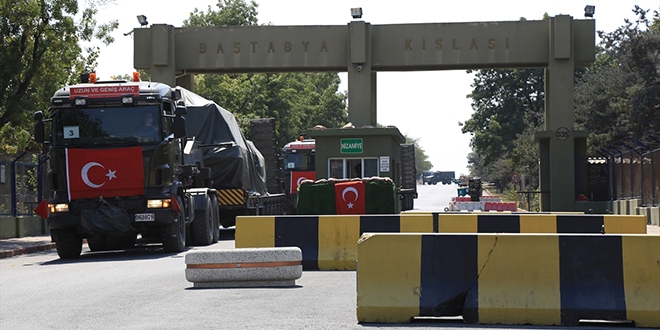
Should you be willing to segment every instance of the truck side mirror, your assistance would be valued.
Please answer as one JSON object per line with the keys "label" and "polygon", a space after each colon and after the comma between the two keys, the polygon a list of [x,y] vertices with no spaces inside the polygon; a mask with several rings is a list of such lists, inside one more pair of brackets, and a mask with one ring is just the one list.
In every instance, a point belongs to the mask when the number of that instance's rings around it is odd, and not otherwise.
{"label": "truck side mirror", "polygon": [[185,119],[184,117],[187,113],[187,108],[178,106],[175,111],[175,116],[173,124],[174,138],[187,138],[187,134],[186,130]]}
{"label": "truck side mirror", "polygon": [[34,129],[34,138],[35,142],[42,144],[44,143],[45,139],[44,129],[43,114],[41,111],[38,111],[34,113],[33,118],[35,120]]}
{"label": "truck side mirror", "polygon": [[180,89],[172,88],[171,91],[171,99],[175,101],[180,100],[182,97],[181,91]]}

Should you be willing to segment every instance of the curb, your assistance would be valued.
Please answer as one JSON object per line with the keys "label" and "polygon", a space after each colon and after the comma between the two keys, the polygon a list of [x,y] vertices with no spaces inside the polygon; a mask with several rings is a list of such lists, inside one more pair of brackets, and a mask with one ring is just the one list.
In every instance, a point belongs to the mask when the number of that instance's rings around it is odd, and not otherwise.
{"label": "curb", "polygon": [[49,243],[40,245],[23,248],[13,250],[3,251],[0,252],[0,259],[6,258],[10,258],[16,256],[26,254],[55,249],[56,247],[55,243]]}

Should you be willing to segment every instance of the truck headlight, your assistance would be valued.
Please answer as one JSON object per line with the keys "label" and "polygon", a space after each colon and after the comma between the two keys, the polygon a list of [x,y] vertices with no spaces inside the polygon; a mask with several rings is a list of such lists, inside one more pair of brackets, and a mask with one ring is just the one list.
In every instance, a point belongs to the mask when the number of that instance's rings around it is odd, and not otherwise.
{"label": "truck headlight", "polygon": [[169,208],[171,205],[171,199],[151,199],[147,201],[147,208]]}
{"label": "truck headlight", "polygon": [[69,211],[68,204],[49,204],[49,209],[51,214],[56,213],[68,212]]}

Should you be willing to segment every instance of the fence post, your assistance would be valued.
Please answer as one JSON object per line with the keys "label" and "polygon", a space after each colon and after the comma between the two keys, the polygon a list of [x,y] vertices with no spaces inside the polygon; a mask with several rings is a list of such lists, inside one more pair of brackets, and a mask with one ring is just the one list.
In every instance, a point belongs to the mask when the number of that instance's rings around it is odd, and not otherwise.
{"label": "fence post", "polygon": [[640,190],[640,194],[643,204],[643,190],[644,192],[643,185],[643,164],[642,154],[634,148],[622,141],[619,142],[624,146],[629,149],[630,161],[631,188],[631,198],[634,198],[634,194],[633,173],[633,157],[632,153],[633,151],[639,155],[640,157]]}
{"label": "fence post", "polygon": [[44,188],[43,177],[43,165],[48,159],[47,155],[41,153],[38,155],[37,170],[37,203],[42,202],[40,201],[44,198],[44,194],[43,192]]}
{"label": "fence post", "polygon": [[17,205],[16,176],[16,164],[18,160],[24,156],[27,152],[28,151],[25,151],[22,153],[16,158],[12,161],[11,166],[11,213],[13,217],[17,216]]}
{"label": "fence post", "polygon": [[[623,165],[623,155],[621,151],[617,148],[612,145],[607,146],[611,149],[615,150],[618,152],[620,160],[620,172],[619,170],[621,181],[621,185],[620,183],[621,191],[621,199],[625,199],[624,184]],[[618,195],[617,198],[618,200]]]}
{"label": "fence post", "polygon": [[[655,188],[655,184],[653,175],[654,171],[654,160],[653,162],[654,156],[654,152],[653,150],[650,154],[651,162],[651,169],[652,177],[651,175],[652,189],[652,193],[653,206],[655,206],[655,193],[656,195]],[[647,134],[647,137],[660,144],[660,140],[656,138],[650,134]],[[658,150],[657,148],[656,151]]]}
{"label": "fence post", "polygon": [[[650,169],[651,195],[652,205],[655,205],[655,198],[654,185],[653,162],[653,150],[641,142],[635,139],[628,137],[628,139],[634,142],[643,148],[646,148],[649,152],[651,163]],[[643,176],[644,156],[640,154],[641,181],[642,193],[642,205],[644,205],[644,196],[643,191],[644,193],[643,184],[644,183]]]}
{"label": "fence post", "polygon": [[609,152],[606,149],[602,148],[596,152],[602,155],[607,159],[611,156],[611,163],[609,160],[607,161],[608,165],[608,179],[609,197],[610,201],[616,200],[616,183],[614,178],[615,172],[614,165],[615,161],[614,159],[614,155]]}

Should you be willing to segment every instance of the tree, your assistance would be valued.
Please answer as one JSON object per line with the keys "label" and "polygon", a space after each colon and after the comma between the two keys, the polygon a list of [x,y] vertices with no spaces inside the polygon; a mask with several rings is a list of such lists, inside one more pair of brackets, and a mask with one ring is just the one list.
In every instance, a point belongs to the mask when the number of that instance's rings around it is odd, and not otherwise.
{"label": "tree", "polygon": [[[338,92],[340,79],[336,73],[283,73],[279,74],[215,74],[199,75],[195,77],[195,92],[204,97],[212,100],[234,114],[244,132],[248,132],[250,118],[275,118],[278,143],[283,146],[316,125],[322,125],[326,127],[340,127],[347,122],[346,95]],[[253,1],[247,2],[243,0],[218,0],[216,12],[209,6],[205,12],[196,9],[184,23],[184,26],[257,26],[257,4]]]}
{"label": "tree", "polygon": [[[472,133],[472,138],[470,144],[474,152],[483,157],[484,166],[487,166],[499,159],[508,157],[515,147],[515,141],[528,125],[540,126],[543,121],[544,107],[544,77],[542,69],[483,69],[477,71],[472,85],[474,89],[468,97],[472,99],[472,107],[474,112],[469,120],[462,124],[462,133]],[[467,72],[472,73],[472,69]]]}
{"label": "tree", "polygon": [[89,6],[82,11],[78,20],[79,9],[77,0],[44,0],[36,1],[21,0],[0,2],[0,64],[0,112],[0,149],[12,154],[26,148],[30,141],[33,111],[46,110],[53,92],[69,81],[79,72],[95,68],[99,48],[82,48],[81,44],[96,38],[107,44],[113,41],[109,33],[117,27],[117,21],[98,25],[95,16],[99,6],[112,2],[112,0],[100,0],[87,2]]}
{"label": "tree", "polygon": [[611,33],[598,32],[602,40],[596,62],[586,73],[576,87],[576,120],[578,127],[589,131],[589,153],[594,155],[597,150],[627,137],[642,139],[645,135],[660,132],[660,74],[657,69],[660,65],[660,56],[657,51],[660,47],[660,16],[657,10],[649,18],[649,11],[636,6],[633,11],[638,17],[635,23],[625,19],[625,24]]}
{"label": "tree", "polygon": [[254,0],[248,3],[244,0],[219,0],[215,7],[219,7],[217,11],[212,10],[208,5],[206,13],[196,9],[190,15],[188,19],[184,21],[184,26],[194,26],[198,27],[213,26],[253,26],[257,25],[258,21],[257,17],[258,11],[257,12],[258,5]]}
{"label": "tree", "polygon": [[419,138],[412,138],[405,135],[406,143],[414,144],[415,160],[415,168],[418,175],[424,172],[429,170],[433,167],[432,163],[428,160],[428,156],[426,155],[424,150],[419,144]]}

